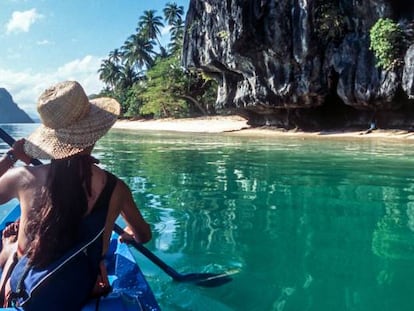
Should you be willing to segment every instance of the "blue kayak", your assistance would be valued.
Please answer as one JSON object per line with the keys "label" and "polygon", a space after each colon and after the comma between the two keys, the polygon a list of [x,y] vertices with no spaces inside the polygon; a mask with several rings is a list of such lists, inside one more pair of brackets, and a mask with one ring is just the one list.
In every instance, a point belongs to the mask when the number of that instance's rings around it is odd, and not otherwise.
{"label": "blue kayak", "polygon": [[[113,289],[108,296],[100,298],[98,310],[103,311],[134,311],[138,310],[147,311],[154,311],[161,310],[147,281],[126,244],[119,243],[115,234],[113,234],[108,252],[106,256],[107,268],[109,280]],[[0,229],[4,228],[6,223],[14,221],[20,216],[20,209],[17,205],[0,223]],[[97,310],[97,302],[94,298],[81,311],[93,311]],[[19,310],[15,308],[0,308],[0,310]]]}

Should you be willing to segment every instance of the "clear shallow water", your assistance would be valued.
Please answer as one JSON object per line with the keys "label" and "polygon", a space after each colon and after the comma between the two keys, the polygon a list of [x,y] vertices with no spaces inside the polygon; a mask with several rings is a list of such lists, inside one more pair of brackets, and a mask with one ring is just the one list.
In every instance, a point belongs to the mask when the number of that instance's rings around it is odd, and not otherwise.
{"label": "clear shallow water", "polygon": [[[201,135],[161,133],[133,133],[114,130],[98,143],[95,154],[109,170],[114,172],[129,184],[144,215],[152,225],[155,237],[147,246],[179,272],[236,272],[231,283],[217,288],[202,288],[189,284],[175,283],[154,265],[140,255],[136,255],[161,305],[163,310],[312,310],[316,311],[347,310],[413,310],[414,253],[414,150],[408,141],[346,140],[283,138],[249,138],[220,135]],[[25,136],[34,126],[2,126],[15,137]]]}

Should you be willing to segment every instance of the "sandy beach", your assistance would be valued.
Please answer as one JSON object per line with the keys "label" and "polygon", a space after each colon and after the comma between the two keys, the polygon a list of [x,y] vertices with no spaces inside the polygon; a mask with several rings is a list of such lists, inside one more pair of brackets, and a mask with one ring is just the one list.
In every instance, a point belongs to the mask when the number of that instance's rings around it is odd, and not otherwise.
{"label": "sandy beach", "polygon": [[245,129],[249,129],[251,127],[247,124],[247,120],[238,116],[215,116],[213,117],[185,118],[179,119],[168,119],[146,120],[135,120],[137,121],[121,120],[117,121],[114,127],[119,129],[138,130],[174,131],[181,132],[208,133],[218,133],[238,131]]}
{"label": "sandy beach", "polygon": [[113,128],[118,129],[140,131],[163,131],[182,132],[205,133],[228,133],[234,135],[259,136],[267,136],[271,135],[276,136],[297,136],[308,137],[331,138],[337,137],[340,138],[358,138],[362,139],[369,138],[378,138],[407,139],[409,140],[414,139],[414,132],[403,130],[386,130],[378,129],[368,133],[365,131],[338,131],[316,132],[306,132],[294,130],[286,130],[266,127],[258,128],[253,128],[247,124],[247,120],[239,116],[231,115],[233,116],[219,116],[192,118],[176,119],[142,120],[136,120],[132,121],[126,120],[121,120],[117,121]]}

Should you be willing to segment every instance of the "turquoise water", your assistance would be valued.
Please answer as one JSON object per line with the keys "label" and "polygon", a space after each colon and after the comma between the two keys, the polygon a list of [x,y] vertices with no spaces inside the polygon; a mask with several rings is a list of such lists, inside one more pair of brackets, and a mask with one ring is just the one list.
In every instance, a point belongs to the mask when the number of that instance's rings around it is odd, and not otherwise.
{"label": "turquoise water", "polygon": [[[414,151],[410,142],[372,139],[363,140],[316,138],[311,139],[289,138],[251,138],[226,135],[214,135],[131,132],[114,130],[97,144],[95,152],[105,167],[114,172],[129,184],[144,216],[152,225],[154,236],[148,247],[179,272],[234,272],[232,282],[217,288],[203,288],[193,285],[174,282],[153,264],[140,255],[136,255],[161,305],[163,310],[289,310],[293,311],[372,310],[412,310],[414,303]],[[15,137],[25,136],[34,126],[2,126]]]}

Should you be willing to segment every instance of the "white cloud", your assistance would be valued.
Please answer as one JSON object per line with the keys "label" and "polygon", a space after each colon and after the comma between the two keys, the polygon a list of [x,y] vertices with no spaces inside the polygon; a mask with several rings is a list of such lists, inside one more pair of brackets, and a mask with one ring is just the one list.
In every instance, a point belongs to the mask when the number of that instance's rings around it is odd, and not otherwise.
{"label": "white cloud", "polygon": [[6,25],[6,32],[7,34],[23,32],[28,32],[30,28],[35,22],[43,17],[43,15],[37,13],[36,9],[35,8],[30,10],[24,11],[14,11],[11,18]]}
{"label": "white cloud", "polygon": [[39,96],[45,89],[58,82],[66,80],[76,80],[83,86],[87,94],[97,93],[103,88],[103,84],[99,79],[99,74],[97,73],[103,58],[89,55],[83,58],[74,60],[61,66],[55,70],[51,71],[34,73],[29,71],[23,72],[16,72],[0,68],[0,87],[6,88],[13,98],[16,103],[31,116],[37,118],[36,103]]}
{"label": "white cloud", "polygon": [[170,31],[172,27],[169,25],[165,26],[161,29],[160,33],[161,31],[161,36],[165,36],[170,34]]}
{"label": "white cloud", "polygon": [[35,43],[38,45],[49,45],[53,43],[46,39],[42,40],[40,40]]}
{"label": "white cloud", "polygon": [[160,43],[165,49],[170,42],[170,31],[171,27],[169,24],[161,29],[161,37],[159,39]]}

